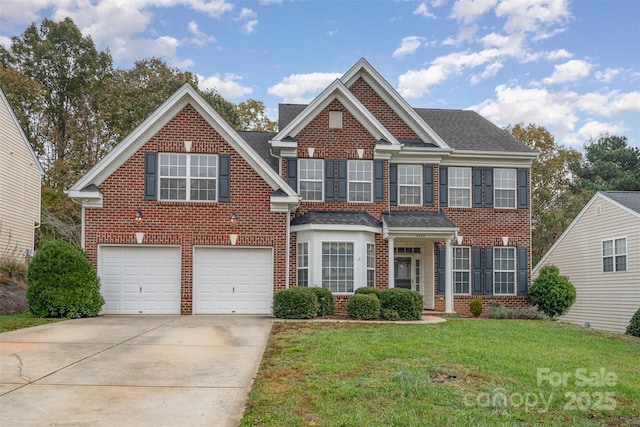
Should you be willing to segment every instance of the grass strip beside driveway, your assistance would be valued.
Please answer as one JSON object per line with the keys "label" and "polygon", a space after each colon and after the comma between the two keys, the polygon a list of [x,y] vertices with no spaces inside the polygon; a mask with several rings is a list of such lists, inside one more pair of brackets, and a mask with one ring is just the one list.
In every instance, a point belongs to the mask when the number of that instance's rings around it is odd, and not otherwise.
{"label": "grass strip beside driveway", "polygon": [[246,408],[241,426],[473,426],[518,425],[640,425],[640,339],[580,328],[564,323],[546,321],[451,319],[445,323],[428,325],[358,324],[342,323],[276,322]]}
{"label": "grass strip beside driveway", "polygon": [[68,319],[39,318],[29,313],[20,313],[14,314],[0,315],[0,333],[35,326],[52,323]]}

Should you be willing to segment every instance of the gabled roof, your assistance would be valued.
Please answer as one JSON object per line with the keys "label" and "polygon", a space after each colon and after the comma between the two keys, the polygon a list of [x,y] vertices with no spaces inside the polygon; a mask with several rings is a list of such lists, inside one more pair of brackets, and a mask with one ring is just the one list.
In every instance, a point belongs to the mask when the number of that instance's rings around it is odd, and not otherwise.
{"label": "gabled roof", "polygon": [[358,225],[372,227],[380,227],[381,223],[366,212],[354,211],[310,211],[298,216],[292,220],[291,225],[294,226],[298,225],[315,224],[346,225]]}
{"label": "gabled roof", "polygon": [[572,230],[577,223],[597,200],[604,200],[628,212],[636,217],[640,221],[640,191],[633,192],[615,191],[607,191],[605,192],[597,192],[574,219],[539,261],[532,271],[532,273],[536,272],[545,262],[548,257]]}
{"label": "gabled roof", "polygon": [[459,228],[444,214],[439,212],[399,211],[401,212],[382,213],[383,222],[390,228],[448,228],[455,229]]}
{"label": "gabled roof", "polygon": [[272,140],[276,144],[288,138],[295,138],[298,133],[307,125],[327,106],[334,100],[338,100],[373,136],[377,141],[383,139],[395,145],[400,146],[400,144],[395,138],[377,119],[353,94],[344,84],[342,81],[337,79],[332,83],[308,105],[282,128]]}
{"label": "gabled roof", "polygon": [[21,126],[13,110],[1,87],[0,90],[0,100],[5,104],[6,108],[9,113],[11,118],[23,141],[26,147],[29,151],[39,171],[41,176],[44,176],[44,171],[39,161],[35,152],[32,147]]}
{"label": "gabled roof", "polygon": [[191,105],[212,127],[218,133],[242,156],[270,186],[274,190],[282,189],[288,197],[297,197],[296,193],[260,154],[255,151],[248,142],[235,131],[192,86],[187,83],[179,89],[88,172],[67,191],[70,196],[84,199],[86,195],[79,192],[84,188],[91,185],[99,186],[154,135],[187,105]]}

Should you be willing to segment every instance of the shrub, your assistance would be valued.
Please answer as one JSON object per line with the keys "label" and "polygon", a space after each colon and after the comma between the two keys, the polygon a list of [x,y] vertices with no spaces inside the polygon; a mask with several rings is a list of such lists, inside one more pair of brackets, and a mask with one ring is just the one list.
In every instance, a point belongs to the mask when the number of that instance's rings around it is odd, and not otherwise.
{"label": "shrub", "polygon": [[348,301],[346,306],[347,312],[349,316],[356,319],[367,320],[377,319],[380,315],[381,304],[379,299],[373,295],[359,294],[354,294]]}
{"label": "shrub", "polygon": [[422,295],[418,292],[407,289],[399,288],[392,288],[390,289],[386,289],[380,292],[379,297],[382,309],[392,309],[397,311],[400,320],[420,320],[421,318],[424,304]]}
{"label": "shrub", "polygon": [[481,298],[477,297],[473,299],[472,299],[470,303],[470,310],[471,314],[475,317],[479,317],[482,313],[483,309],[483,303]]}
{"label": "shrub", "polygon": [[567,277],[560,275],[557,266],[549,265],[542,268],[539,275],[534,281],[529,291],[531,304],[549,316],[554,317],[564,314],[572,305],[575,301],[576,297],[575,287],[570,282]]}
{"label": "shrub", "polygon": [[319,309],[318,299],[315,292],[311,288],[303,287],[293,287],[288,289],[277,292],[274,296],[274,301],[273,306],[274,316],[278,318],[291,319],[309,319],[317,316]]}
{"label": "shrub", "polygon": [[486,313],[486,318],[497,319],[518,319],[541,320],[547,320],[549,317],[532,306],[512,308],[507,308],[501,303],[497,301],[492,301],[489,306]]}
{"label": "shrub", "polygon": [[636,337],[640,337],[640,308],[639,308],[632,317],[628,326],[625,333],[628,335],[634,336]]}
{"label": "shrub", "polygon": [[381,310],[381,314],[383,318],[387,320],[394,321],[400,320],[400,316],[397,311],[393,309],[386,308]]}
{"label": "shrub", "polygon": [[372,287],[360,287],[355,290],[355,294],[360,294],[373,295],[379,298],[380,290],[376,288]]}
{"label": "shrub", "polygon": [[51,240],[42,246],[36,253],[28,268],[27,275],[28,286],[26,294],[27,300],[31,313],[39,317],[55,317],[74,318],[96,316],[105,302],[100,293],[100,283],[95,271],[82,249],[62,240]]}
{"label": "shrub", "polygon": [[509,318],[510,310],[501,303],[497,301],[491,301],[488,308],[486,312],[486,317],[493,319],[500,319]]}
{"label": "shrub", "polygon": [[334,297],[332,293],[329,289],[321,287],[312,287],[308,289],[310,289],[314,292],[317,298],[319,307],[318,309],[317,316],[324,316],[333,314],[335,310],[335,302]]}

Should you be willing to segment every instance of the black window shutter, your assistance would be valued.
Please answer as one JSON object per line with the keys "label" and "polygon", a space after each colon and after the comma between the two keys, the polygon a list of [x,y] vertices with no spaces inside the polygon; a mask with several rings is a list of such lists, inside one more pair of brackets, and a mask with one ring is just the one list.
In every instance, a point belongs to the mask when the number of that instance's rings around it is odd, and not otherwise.
{"label": "black window shutter", "polygon": [[493,194],[493,168],[484,168],[484,193],[485,207],[490,208],[494,207]]}
{"label": "black window shutter", "polygon": [[472,206],[475,208],[482,208],[482,168],[472,168],[473,192],[473,202]]}
{"label": "black window shutter", "polygon": [[439,174],[439,196],[440,206],[444,207],[448,206],[448,168],[440,165]]}
{"label": "black window shutter", "polygon": [[485,247],[485,263],[484,274],[485,278],[484,285],[484,295],[493,295],[493,247]]}
{"label": "black window shutter", "polygon": [[389,163],[389,182],[390,204],[394,206],[398,205],[398,164]]}
{"label": "black window shutter", "polygon": [[335,159],[325,159],[325,200],[330,201],[335,200]]}
{"label": "black window shutter", "polygon": [[518,268],[518,295],[527,295],[528,291],[528,252],[526,247],[519,247],[518,250],[518,258],[517,262]]}
{"label": "black window shutter", "polygon": [[384,202],[384,160],[374,160],[374,202]]}
{"label": "black window shutter", "polygon": [[296,158],[287,158],[287,182],[294,191],[298,192],[297,181],[297,167],[298,163]]}
{"label": "black window shutter", "polygon": [[219,163],[218,184],[219,188],[218,201],[221,202],[230,202],[230,155],[226,154],[219,154]]}
{"label": "black window shutter", "polygon": [[337,159],[337,201],[347,201],[347,159]]}
{"label": "black window shutter", "polygon": [[144,168],[144,200],[155,200],[158,198],[157,189],[157,178],[158,156],[158,152],[144,152],[144,159],[145,163]]}
{"label": "black window shutter", "polygon": [[434,199],[433,176],[433,165],[424,165],[423,172],[424,189],[423,200],[423,206],[434,206]]}
{"label": "black window shutter", "polygon": [[478,247],[472,247],[471,250],[472,272],[472,295],[482,295],[482,248]]}
{"label": "black window shutter", "polygon": [[518,187],[517,191],[518,201],[518,208],[528,208],[528,193],[529,195],[528,186],[528,169],[518,169],[517,174],[518,172]]}
{"label": "black window shutter", "polygon": [[441,295],[445,294],[446,280],[446,246],[440,245],[437,250],[438,272],[438,281],[437,294]]}

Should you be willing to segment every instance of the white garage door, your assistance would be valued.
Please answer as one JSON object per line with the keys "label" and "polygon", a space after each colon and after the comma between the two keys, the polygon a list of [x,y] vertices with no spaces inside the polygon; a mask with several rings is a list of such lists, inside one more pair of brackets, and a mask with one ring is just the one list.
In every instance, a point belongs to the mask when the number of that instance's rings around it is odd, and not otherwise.
{"label": "white garage door", "polygon": [[273,271],[272,248],[195,248],[194,253],[194,314],[271,314],[273,287]]}
{"label": "white garage door", "polygon": [[100,260],[101,292],[105,300],[102,312],[106,314],[180,314],[180,287],[181,269],[180,248],[176,247],[107,246],[103,246],[99,248]]}

